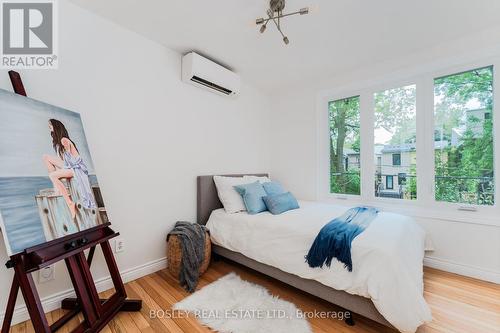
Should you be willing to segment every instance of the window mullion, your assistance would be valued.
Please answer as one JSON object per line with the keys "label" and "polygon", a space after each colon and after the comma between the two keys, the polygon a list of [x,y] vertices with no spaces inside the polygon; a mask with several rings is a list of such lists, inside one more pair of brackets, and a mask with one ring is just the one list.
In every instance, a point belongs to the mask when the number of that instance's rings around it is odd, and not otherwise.
{"label": "window mullion", "polygon": [[417,108],[417,191],[422,194],[418,196],[418,202],[427,207],[434,203],[434,118],[434,99],[433,80],[431,76],[426,76],[417,81],[417,96],[416,100]]}
{"label": "window mullion", "polygon": [[365,201],[371,201],[375,198],[374,191],[374,180],[375,168],[373,159],[374,153],[374,107],[373,92],[367,91],[362,93],[360,99],[360,119],[361,129],[360,133],[361,149],[361,198]]}

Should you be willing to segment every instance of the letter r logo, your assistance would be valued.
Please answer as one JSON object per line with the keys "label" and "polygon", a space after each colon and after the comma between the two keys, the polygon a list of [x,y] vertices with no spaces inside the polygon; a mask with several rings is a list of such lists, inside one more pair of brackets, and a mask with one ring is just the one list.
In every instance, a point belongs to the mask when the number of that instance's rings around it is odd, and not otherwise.
{"label": "letter r logo", "polygon": [[51,54],[53,51],[53,4],[49,2],[33,2],[29,3],[19,2],[2,2],[3,54]]}

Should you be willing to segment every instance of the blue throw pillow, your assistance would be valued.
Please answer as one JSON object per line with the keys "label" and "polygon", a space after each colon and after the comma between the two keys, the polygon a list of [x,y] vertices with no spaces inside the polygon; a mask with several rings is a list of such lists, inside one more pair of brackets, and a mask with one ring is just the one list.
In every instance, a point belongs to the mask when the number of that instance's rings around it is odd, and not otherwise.
{"label": "blue throw pillow", "polygon": [[267,210],[266,206],[262,198],[267,195],[262,184],[258,181],[253,183],[234,186],[234,189],[241,195],[248,213],[253,215]]}
{"label": "blue throw pillow", "polygon": [[283,188],[281,184],[276,182],[266,182],[262,184],[264,188],[264,189],[268,196],[273,195],[282,194],[286,192]]}
{"label": "blue throw pillow", "polygon": [[266,195],[263,199],[267,208],[273,215],[277,215],[287,211],[299,208],[298,202],[295,198],[290,192],[280,194],[267,196]]}

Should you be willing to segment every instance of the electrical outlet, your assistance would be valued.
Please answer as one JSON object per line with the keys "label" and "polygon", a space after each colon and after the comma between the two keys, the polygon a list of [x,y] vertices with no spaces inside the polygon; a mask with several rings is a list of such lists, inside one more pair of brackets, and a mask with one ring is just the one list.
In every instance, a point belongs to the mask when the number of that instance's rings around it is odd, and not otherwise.
{"label": "electrical outlet", "polygon": [[55,279],[55,265],[51,265],[43,268],[39,271],[39,283],[45,283],[47,282]]}
{"label": "electrical outlet", "polygon": [[125,248],[125,243],[124,239],[116,239],[115,242],[115,253],[117,253],[124,252]]}

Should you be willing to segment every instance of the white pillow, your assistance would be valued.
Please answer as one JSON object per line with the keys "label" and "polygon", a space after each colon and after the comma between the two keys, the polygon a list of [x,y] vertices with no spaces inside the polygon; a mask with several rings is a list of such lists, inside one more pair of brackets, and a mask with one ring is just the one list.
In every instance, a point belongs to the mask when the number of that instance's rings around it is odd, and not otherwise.
{"label": "white pillow", "polygon": [[219,198],[224,207],[225,211],[228,213],[235,213],[243,211],[247,211],[241,196],[234,188],[234,186],[239,185],[250,183],[251,181],[243,179],[245,177],[236,177],[214,176],[213,178],[216,186]]}
{"label": "white pillow", "polygon": [[269,177],[263,176],[262,177],[258,176],[257,176],[246,175],[242,178],[249,183],[252,183],[258,181],[262,184],[262,183],[271,182],[271,180]]}

